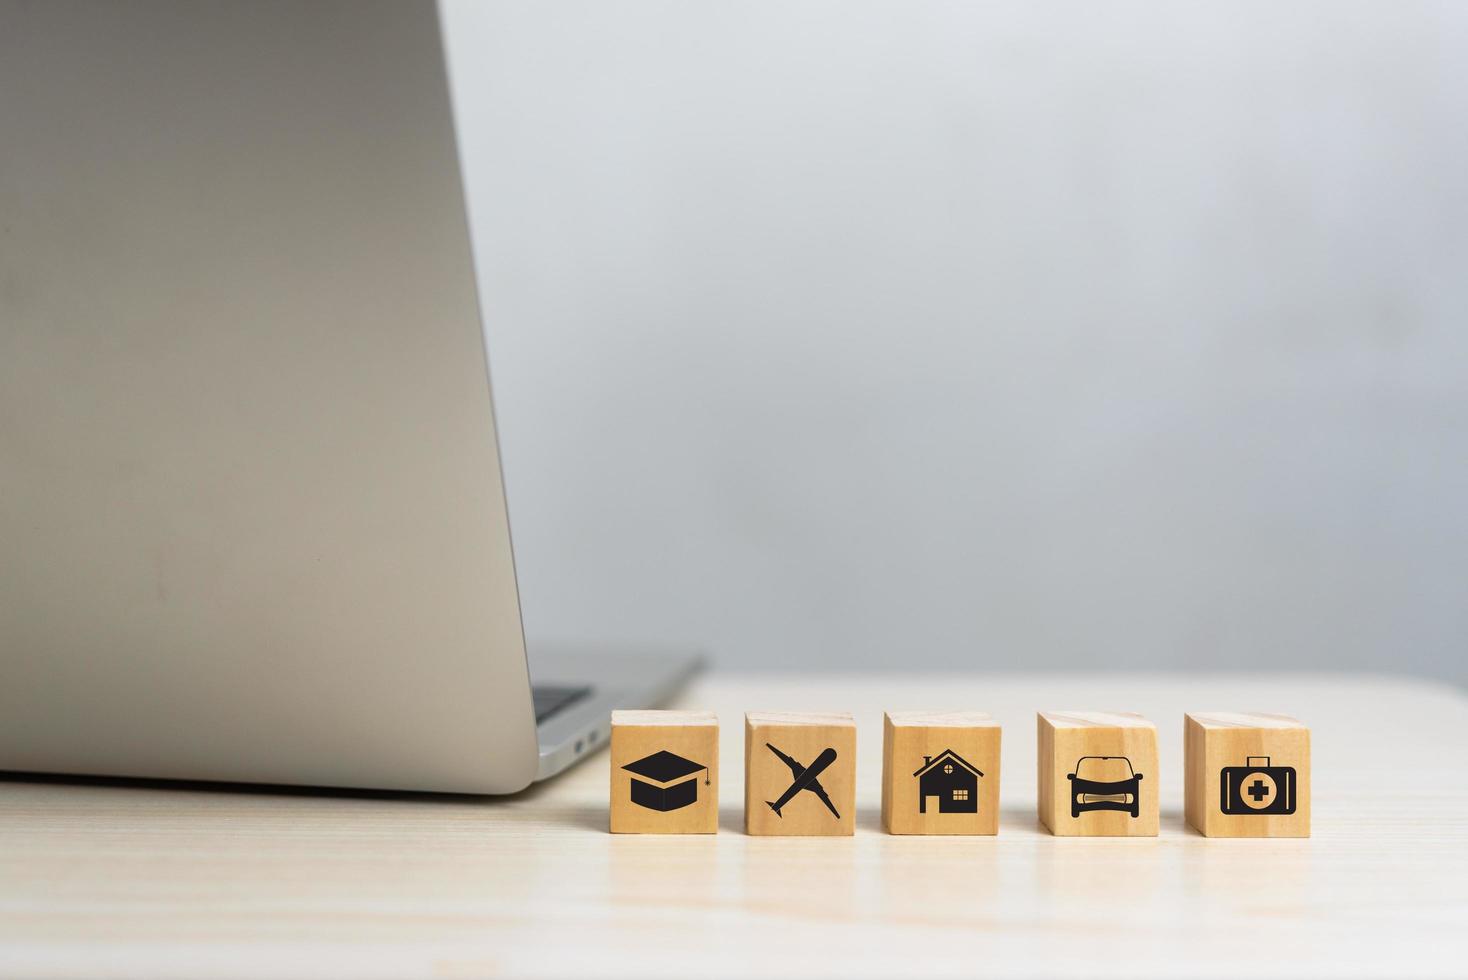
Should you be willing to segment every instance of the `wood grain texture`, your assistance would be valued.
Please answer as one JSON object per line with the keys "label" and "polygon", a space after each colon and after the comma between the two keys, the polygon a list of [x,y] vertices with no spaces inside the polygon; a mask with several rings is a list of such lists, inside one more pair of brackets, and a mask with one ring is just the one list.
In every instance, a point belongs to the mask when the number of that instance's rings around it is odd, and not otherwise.
{"label": "wood grain texture", "polygon": [[[1310,730],[1294,717],[1260,713],[1210,712],[1184,715],[1185,775],[1185,812],[1189,825],[1208,837],[1310,837]],[[1249,795],[1256,784],[1262,791],[1251,808]],[[1259,773],[1263,778],[1257,781],[1246,774]],[[1275,813],[1268,811],[1287,808],[1293,812]]]}
{"label": "wood grain texture", "polygon": [[[936,835],[994,835],[998,830],[1002,728],[987,714],[973,712],[940,712],[898,711],[884,714],[882,806],[882,826],[891,834]],[[953,793],[972,794],[973,810],[967,813]],[[933,780],[927,787],[934,792],[924,794],[925,780]]]}
{"label": "wood grain texture", "polygon": [[[694,833],[710,834],[718,831],[719,767],[718,761],[719,731],[717,716],[710,712],[637,710],[612,712],[610,742],[610,785],[609,824],[611,833],[673,834]],[[693,801],[670,810],[658,810],[634,802],[634,783],[644,790],[662,791],[667,783],[637,774],[626,767],[661,752],[668,752],[704,768],[700,771],[686,772],[673,790],[686,789]]]}
{"label": "wood grain texture", "polygon": [[[1378,676],[1256,675],[705,676],[677,705],[718,712],[725,788],[743,781],[743,711],[770,702],[852,712],[857,724],[856,831],[846,838],[746,837],[741,831],[743,803],[737,791],[723,794],[718,835],[608,835],[609,754],[604,750],[562,776],[510,798],[297,792],[156,784],[0,779],[0,977],[686,977],[692,975],[824,978],[1076,976],[1141,980],[1187,976],[1462,977],[1468,904],[1468,785],[1450,764],[1468,756],[1468,697],[1447,686]],[[1183,713],[1201,705],[1258,705],[1308,720],[1312,730],[1312,838],[1220,841],[1200,836],[1183,821]],[[1157,721],[1162,821],[1157,838],[1054,838],[1036,821],[1034,711],[1051,704],[1123,704]],[[983,706],[1005,729],[1001,830],[997,837],[890,836],[880,824],[882,711],[928,702]]]}
{"label": "wood grain texture", "polygon": [[[756,836],[851,836],[855,829],[856,729],[852,715],[845,713],[748,712],[746,716],[745,765],[745,831]],[[776,753],[783,753],[808,772],[801,776]],[[815,778],[809,789],[792,792],[793,784]],[[823,790],[830,804],[823,802],[815,789]],[[815,772],[829,756],[825,768]]]}
{"label": "wood grain texture", "polygon": [[[1037,714],[1037,807],[1041,821],[1055,836],[1157,836],[1159,829],[1159,785],[1163,778],[1158,770],[1157,734],[1154,724],[1136,712],[1044,711]],[[1124,797],[1134,805],[1130,811],[1095,808],[1110,805],[1112,797]]]}

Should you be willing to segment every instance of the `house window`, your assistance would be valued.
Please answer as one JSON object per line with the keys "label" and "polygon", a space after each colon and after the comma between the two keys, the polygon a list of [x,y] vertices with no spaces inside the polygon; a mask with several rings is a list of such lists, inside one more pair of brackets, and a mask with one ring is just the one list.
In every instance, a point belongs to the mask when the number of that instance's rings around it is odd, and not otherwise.
{"label": "house window", "polygon": [[969,790],[965,789],[955,789],[953,792],[953,799],[956,801],[967,801],[969,798]]}
{"label": "house window", "polygon": [[945,764],[942,771],[946,774],[952,774],[954,770],[953,764]]}

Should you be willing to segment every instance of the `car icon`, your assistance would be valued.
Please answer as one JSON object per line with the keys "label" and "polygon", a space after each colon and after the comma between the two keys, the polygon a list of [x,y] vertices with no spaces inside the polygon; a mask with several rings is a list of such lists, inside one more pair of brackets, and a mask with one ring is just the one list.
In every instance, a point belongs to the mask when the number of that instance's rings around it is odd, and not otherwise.
{"label": "car icon", "polygon": [[1112,810],[1127,812],[1134,818],[1139,817],[1139,783],[1143,775],[1134,772],[1128,757],[1087,756],[1079,759],[1074,772],[1067,774],[1067,779],[1071,781],[1071,816],[1076,819],[1083,811]]}

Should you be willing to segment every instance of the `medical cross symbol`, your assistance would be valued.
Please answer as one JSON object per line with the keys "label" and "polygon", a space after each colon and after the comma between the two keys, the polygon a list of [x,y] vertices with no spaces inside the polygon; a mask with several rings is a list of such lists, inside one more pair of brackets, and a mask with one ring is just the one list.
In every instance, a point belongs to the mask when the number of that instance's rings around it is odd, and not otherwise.
{"label": "medical cross symbol", "polygon": [[1254,799],[1256,803],[1261,801],[1265,797],[1269,795],[1269,790],[1265,783],[1260,779],[1256,778],[1252,784],[1247,789],[1248,794]]}

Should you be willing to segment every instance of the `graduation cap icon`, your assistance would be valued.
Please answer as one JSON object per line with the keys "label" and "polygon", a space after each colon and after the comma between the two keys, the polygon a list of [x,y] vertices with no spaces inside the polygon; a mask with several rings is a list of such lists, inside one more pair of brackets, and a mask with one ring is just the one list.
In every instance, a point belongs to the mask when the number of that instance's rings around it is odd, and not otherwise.
{"label": "graduation cap icon", "polygon": [[634,804],[660,812],[676,810],[694,803],[697,799],[698,780],[694,776],[703,771],[705,785],[709,785],[708,768],[703,765],[664,750],[660,751],[621,767],[632,774],[630,798]]}

